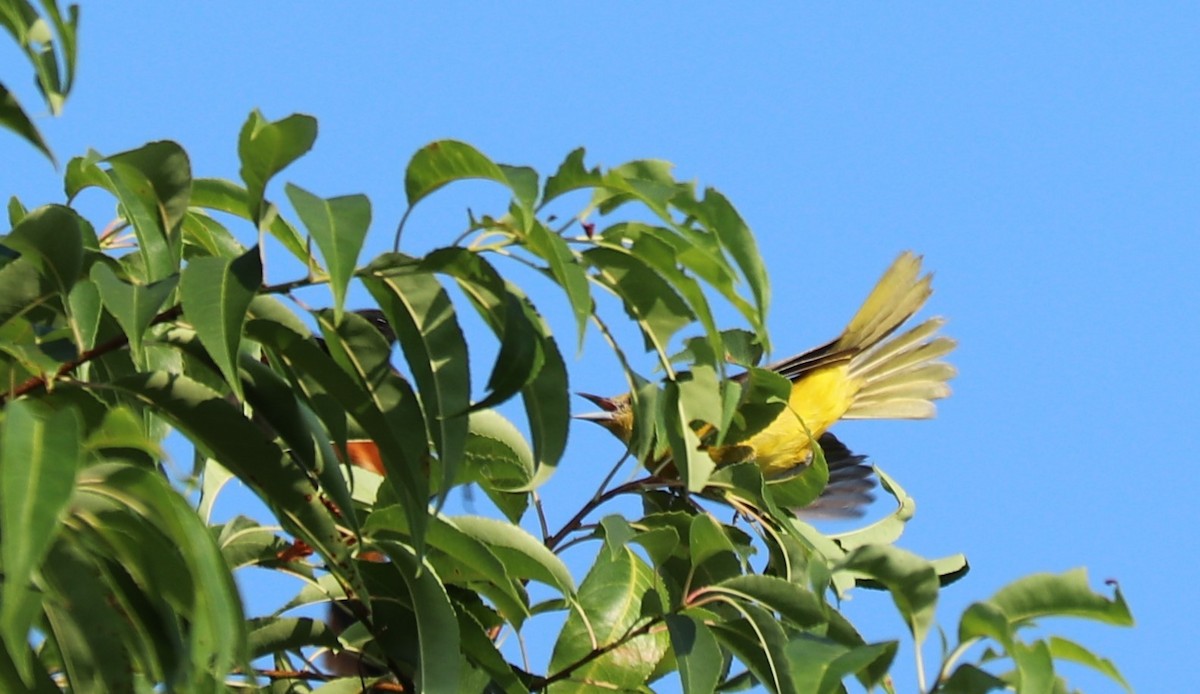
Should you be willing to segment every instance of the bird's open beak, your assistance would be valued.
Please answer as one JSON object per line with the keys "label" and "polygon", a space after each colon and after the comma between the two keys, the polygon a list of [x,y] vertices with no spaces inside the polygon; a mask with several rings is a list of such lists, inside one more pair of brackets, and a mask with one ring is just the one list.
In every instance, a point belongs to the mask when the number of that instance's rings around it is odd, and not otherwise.
{"label": "bird's open beak", "polygon": [[617,408],[611,399],[596,395],[587,393],[576,393],[581,397],[585,398],[600,408],[602,411],[585,413],[573,416],[573,418],[588,421],[603,423],[612,420],[612,412]]}

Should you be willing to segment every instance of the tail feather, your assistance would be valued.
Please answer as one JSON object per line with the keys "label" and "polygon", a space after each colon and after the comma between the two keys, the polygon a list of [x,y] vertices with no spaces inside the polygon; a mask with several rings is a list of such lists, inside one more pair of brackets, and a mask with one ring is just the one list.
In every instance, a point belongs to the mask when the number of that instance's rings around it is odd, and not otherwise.
{"label": "tail feather", "polygon": [[920,276],[920,257],[906,251],[893,263],[835,344],[852,353],[848,366],[847,377],[860,385],[844,417],[848,419],[925,419],[935,417],[936,409],[932,401],[949,396],[950,389],[946,382],[957,374],[955,368],[939,359],[955,349],[956,343],[951,338],[935,336],[945,321],[940,318],[929,319],[897,336],[888,338],[922,306],[931,294],[931,275]]}
{"label": "tail feather", "polygon": [[833,351],[846,351],[855,352],[870,349],[893,332],[922,306],[931,294],[931,274],[920,277],[921,257],[906,251],[897,258],[876,285],[836,342]]}

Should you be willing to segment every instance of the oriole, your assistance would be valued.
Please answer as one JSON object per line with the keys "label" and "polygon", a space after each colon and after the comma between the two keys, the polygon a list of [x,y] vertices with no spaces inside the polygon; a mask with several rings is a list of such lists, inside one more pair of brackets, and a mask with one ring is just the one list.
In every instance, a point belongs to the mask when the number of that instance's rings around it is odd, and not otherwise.
{"label": "oriole", "polygon": [[[953,366],[939,360],[956,346],[952,339],[934,335],[945,321],[934,317],[892,338],[893,333],[922,307],[931,293],[931,274],[921,275],[921,257],[905,251],[892,263],[839,337],[826,344],[766,367],[785,376],[793,382],[787,406],[766,428],[734,446],[710,447],[707,453],[719,464],[735,459],[755,461],[769,478],[809,463],[814,438],[824,447],[838,445],[837,457],[830,457],[831,468],[855,467],[863,458],[851,454],[826,431],[841,419],[932,419],[936,411],[933,401],[950,395],[947,381],[957,374]],[[633,417],[629,394],[608,398],[582,394],[604,411],[582,416],[600,424],[627,444],[632,436]]]}

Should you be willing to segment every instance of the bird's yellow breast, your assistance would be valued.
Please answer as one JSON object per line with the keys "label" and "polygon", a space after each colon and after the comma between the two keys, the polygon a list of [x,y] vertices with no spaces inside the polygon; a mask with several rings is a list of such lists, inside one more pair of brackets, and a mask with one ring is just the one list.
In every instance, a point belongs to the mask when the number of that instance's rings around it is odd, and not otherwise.
{"label": "bird's yellow breast", "polygon": [[756,462],[766,475],[784,472],[806,461],[811,451],[811,441],[823,433],[843,416],[852,403],[858,386],[848,377],[848,366],[844,363],[826,367],[804,376],[794,383],[789,398],[789,406],[766,428],[743,443],[753,449]]}

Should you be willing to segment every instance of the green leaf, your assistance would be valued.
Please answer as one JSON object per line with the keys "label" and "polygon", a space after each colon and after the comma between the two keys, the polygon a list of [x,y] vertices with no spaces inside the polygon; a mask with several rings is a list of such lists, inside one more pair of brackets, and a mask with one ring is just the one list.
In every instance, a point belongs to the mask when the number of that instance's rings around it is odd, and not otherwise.
{"label": "green leaf", "polygon": [[236,393],[241,397],[241,386],[237,370],[237,354],[241,343],[242,327],[252,300],[260,288],[262,277],[258,245],[239,258],[234,259],[211,257],[195,258],[184,268],[180,282],[180,296],[185,318],[193,325],[202,343]]}
{"label": "green leaf", "polygon": [[62,295],[68,294],[80,276],[83,263],[83,228],[86,224],[75,211],[67,207],[56,205],[49,205],[37,209],[27,215],[3,240],[3,244],[37,260],[43,272]]}
{"label": "green leaf", "polygon": [[807,629],[823,624],[827,621],[823,601],[815,594],[798,584],[773,576],[749,574],[728,579],[707,588],[703,591],[730,595],[742,601],[751,601],[779,614],[796,626]]}
{"label": "green leaf", "polygon": [[959,639],[964,642],[975,637],[990,637],[1007,646],[1015,637],[1015,631],[1043,617],[1072,616],[1120,626],[1132,626],[1133,618],[1119,588],[1115,588],[1113,600],[1092,592],[1088,584],[1086,570],[1081,568],[1058,574],[1039,573],[1018,580],[1001,589],[988,600],[971,605],[963,614],[959,629]]}
{"label": "green leaf", "polygon": [[325,199],[314,195],[290,183],[285,188],[289,199],[301,220],[315,241],[325,261],[330,278],[330,289],[333,294],[335,311],[339,317],[344,305],[346,290],[353,273],[371,221],[371,208],[369,200],[364,195],[354,195]]}
{"label": "green leaf", "polygon": [[[440,557],[433,554],[428,558],[446,581],[468,586],[487,596],[506,619],[519,629],[524,620],[529,616],[528,600],[508,572],[505,565],[486,543],[462,531],[449,520],[434,516],[429,525],[427,539],[429,546],[441,553]],[[392,506],[372,512],[364,528],[368,536],[385,539],[408,535],[408,524],[402,509]],[[492,588],[482,585],[486,581]]]}
{"label": "green leaf", "polygon": [[438,507],[444,503],[463,457],[468,428],[468,411],[470,407],[470,388],[467,347],[452,304],[447,293],[433,275],[396,275],[383,279],[364,279],[365,284],[383,310],[396,334],[418,390],[429,433],[438,452],[442,471]]}
{"label": "green leaf", "polygon": [[482,410],[471,413],[469,420],[469,433],[464,452],[463,478],[478,484],[507,517],[511,522],[518,523],[529,503],[529,494],[515,491],[526,487],[533,478],[535,466],[533,452],[525,438],[511,422],[494,410]]}
{"label": "green leaf", "polygon": [[647,351],[656,352],[665,368],[669,361],[667,346],[671,338],[682,328],[690,324],[696,316],[675,290],[663,277],[630,251],[615,247],[604,246],[589,249],[582,254],[586,262],[597,272],[596,279],[620,297],[630,318],[637,322],[642,331]]}
{"label": "green leaf", "polygon": [[894,658],[899,645],[895,641],[851,648],[808,634],[799,634],[792,637],[786,649],[793,679],[799,692],[830,693],[845,691],[842,683],[847,677],[858,675],[882,662],[885,670]]}
{"label": "green leaf", "polygon": [[603,178],[598,167],[588,170],[584,165],[585,150],[581,147],[570,152],[554,174],[547,179],[542,194],[542,206],[554,199],[566,193],[580,189],[597,187],[603,183]]}
{"label": "green leaf", "polygon": [[[548,671],[551,679],[566,673],[566,678],[551,685],[548,692],[591,692],[602,686],[606,689],[628,690],[641,687],[667,651],[669,636],[662,632],[637,634],[638,627],[644,627],[664,606],[664,596],[657,591],[654,571],[627,548],[614,557],[602,551],[581,585],[578,597],[579,608],[570,613],[555,645]],[[607,651],[598,657],[589,659],[590,654],[601,647]]]}
{"label": "green leaf", "polygon": [[90,278],[106,308],[118,322],[128,339],[135,363],[145,366],[145,359],[142,348],[144,336],[152,321],[179,282],[179,276],[171,276],[147,286],[125,283],[103,261],[92,264]]}
{"label": "green leaf", "polygon": [[33,576],[60,530],[60,522],[75,484],[76,471],[81,467],[81,422],[73,409],[54,411],[34,401],[17,399],[4,409],[3,439],[0,443],[0,504],[5,532],[0,550],[5,576],[0,592],[0,627],[7,643],[14,644],[26,641],[30,624],[17,618],[24,612],[16,609],[26,600],[37,600],[29,593]]}
{"label": "green leaf", "polygon": [[687,614],[668,615],[665,619],[684,694],[706,694],[715,691],[722,669],[724,659],[716,639],[703,621]]}
{"label": "green leaf", "polygon": [[[258,223],[256,212],[251,210],[248,191],[229,181],[218,179],[197,179],[194,183],[191,204],[196,207],[221,211]],[[267,205],[262,213],[264,217],[262,222],[274,237],[296,258],[306,264],[310,261],[309,250],[303,237],[288,222],[278,215],[274,205]]]}
{"label": "green leaf", "polygon": [[53,639],[62,655],[68,679],[75,691],[134,691],[134,664],[138,647],[137,638],[126,625],[130,617],[122,613],[104,584],[95,579],[101,568],[81,553],[75,543],[59,543],[51,549],[51,553],[41,571],[46,596],[42,603]]}
{"label": "green leaf", "polygon": [[893,544],[899,539],[908,521],[915,515],[916,503],[897,482],[879,468],[875,467],[875,473],[879,478],[882,486],[897,502],[898,506],[891,514],[873,523],[854,531],[832,536],[846,551],[870,544]]}
{"label": "green leaf", "polygon": [[185,376],[163,372],[152,372],[125,376],[113,382],[113,386],[156,408],[159,414],[171,422],[200,450],[229,469],[271,506],[286,529],[299,537],[323,557],[333,571],[350,584],[355,592],[363,592],[351,561],[348,540],[340,532],[308,476],[272,442],[267,439],[261,429],[246,418],[223,397]]}
{"label": "green leaf", "polygon": [[190,164],[186,152],[175,142],[161,141],[147,144],[140,148],[110,156],[105,160],[111,165],[110,180],[126,216],[133,225],[139,242],[139,250],[145,262],[147,284],[177,273],[182,251],[180,227],[190,201],[192,184]]}
{"label": "green leaf", "polygon": [[[428,482],[422,469],[422,457],[409,451],[424,451],[425,437],[408,437],[402,442],[397,434],[424,426],[404,402],[411,400],[411,393],[394,394],[403,383],[398,376],[390,375],[398,381],[368,390],[359,379],[346,378],[346,372],[305,333],[298,333],[285,324],[263,319],[253,319],[246,324],[246,335],[264,346],[295,374],[303,376],[296,381],[325,420],[326,427],[332,431],[338,423],[331,418],[340,418],[343,425],[348,414],[379,448],[389,486],[396,491],[408,514],[414,544],[422,547],[427,518]],[[347,313],[343,325],[353,325],[355,318],[365,326],[365,320]],[[383,338],[371,327],[375,340],[383,343]],[[337,342],[341,340],[341,335],[326,334]],[[390,371],[384,371],[384,378],[389,377]]]}
{"label": "green leaf", "polygon": [[527,168],[497,165],[469,144],[451,140],[443,140],[430,143],[416,152],[407,167],[405,177],[405,191],[410,208],[426,196],[447,184],[455,181],[469,179],[485,179],[495,181],[511,189],[522,207],[530,211],[537,197],[538,185],[536,173]]}
{"label": "green leaf", "polygon": [[1051,654],[1055,659],[1068,661],[1084,665],[1105,675],[1115,682],[1119,684],[1127,691],[1132,693],[1133,689],[1121,674],[1111,660],[1099,656],[1075,642],[1058,636],[1052,636],[1047,640]]}
{"label": "green leaf", "polygon": [[[737,211],[724,195],[714,189],[708,188],[702,201],[688,201],[678,196],[674,201],[686,213],[695,217],[719,239],[722,247],[736,262],[754,297],[757,312],[748,316],[756,333],[765,338],[765,319],[770,299],[770,288],[764,263],[752,233]],[[764,348],[770,352],[769,345],[764,340]]]}
{"label": "green leaf", "polygon": [[507,694],[526,694],[530,691],[511,666],[500,653],[492,640],[485,631],[482,625],[470,615],[460,610],[458,614],[460,635],[462,639],[461,647],[464,655],[487,673],[492,680],[491,684]]}
{"label": "green leaf", "polygon": [[44,154],[51,162],[56,164],[54,156],[45,140],[19,103],[15,96],[4,85],[0,83],[0,125],[16,133]]}
{"label": "green leaf", "polygon": [[586,274],[579,257],[558,234],[553,233],[535,218],[530,221],[528,234],[525,239],[527,248],[545,260],[551,275],[564,291],[576,322],[578,350],[582,351],[584,338],[591,315],[593,303]]}
{"label": "green leaf", "polygon": [[317,121],[310,116],[295,114],[271,123],[256,109],[250,114],[239,135],[238,154],[241,162],[240,175],[247,187],[246,206],[252,220],[262,229],[269,223],[269,212],[264,203],[265,188],[270,179],[277,173],[311,149],[317,135]]}
{"label": "green leaf", "polygon": [[168,643],[179,643],[190,662],[182,669],[169,662],[165,663],[168,690],[211,688],[234,668],[248,665],[241,605],[233,579],[207,528],[189,505],[156,470],[119,464],[104,464],[87,468],[80,476],[77,502],[86,512],[75,517],[106,543],[103,548],[137,584],[125,586],[141,593],[139,601],[148,600],[157,607],[158,614],[171,620],[167,628],[176,633],[157,637],[168,639],[158,648],[169,648]]}
{"label": "green leaf", "polygon": [[663,431],[670,446],[672,457],[689,492],[698,492],[706,486],[716,467],[715,461],[704,450],[700,440],[691,425],[693,419],[684,402],[679,385],[675,380],[669,380],[665,383],[661,396],[658,400],[662,407]]}
{"label": "green leaf", "polygon": [[871,578],[887,588],[910,630],[918,647],[922,644],[933,622],[939,588],[937,573],[927,561],[909,552],[887,545],[871,545],[860,547],[849,553],[840,568]]}
{"label": "green leaf", "polygon": [[950,677],[943,682],[936,691],[939,694],[983,694],[987,692],[1008,689],[1005,681],[973,665],[965,663],[957,667]]}
{"label": "green leaf", "polygon": [[248,644],[252,659],[275,653],[291,650],[296,651],[304,647],[315,646],[330,648],[339,648],[339,643],[337,637],[325,622],[303,617],[272,617],[251,619],[249,623]]}
{"label": "green leaf", "polygon": [[477,516],[460,515],[445,519],[449,524],[467,535],[488,545],[495,554],[510,567],[510,573],[531,578],[556,587],[566,595],[575,594],[574,582],[569,571],[560,558],[520,527],[498,520]]}
{"label": "green leaf", "polygon": [[352,532],[358,532],[358,520],[338,457],[332,446],[331,437],[316,415],[298,396],[288,383],[254,357],[242,353],[240,362],[243,378],[243,388],[248,402],[258,417],[266,421],[288,445],[293,456],[320,481],[322,489]]}
{"label": "green leaf", "polygon": [[457,617],[440,579],[428,564],[423,564],[411,548],[403,544],[390,542],[381,544],[395,565],[408,591],[416,620],[420,651],[417,685],[420,690],[432,694],[458,694],[460,638]]}
{"label": "green leaf", "polygon": [[800,694],[793,680],[787,651],[788,637],[782,627],[769,612],[756,605],[734,601],[726,602],[742,615],[742,619],[712,624],[712,631],[719,641],[747,666],[757,679],[774,692],[781,694]]}

